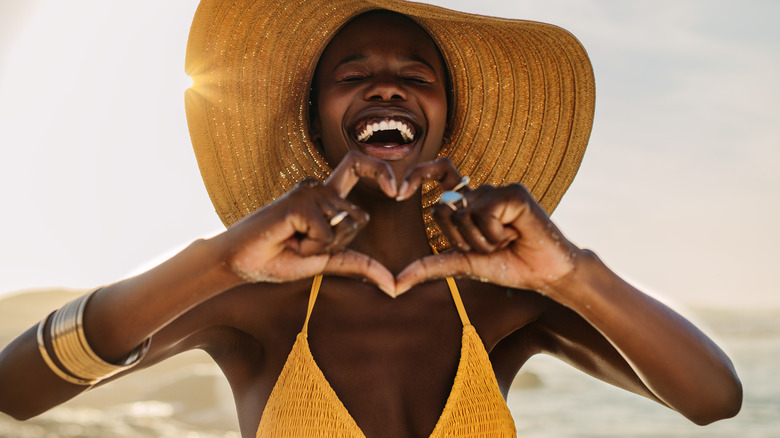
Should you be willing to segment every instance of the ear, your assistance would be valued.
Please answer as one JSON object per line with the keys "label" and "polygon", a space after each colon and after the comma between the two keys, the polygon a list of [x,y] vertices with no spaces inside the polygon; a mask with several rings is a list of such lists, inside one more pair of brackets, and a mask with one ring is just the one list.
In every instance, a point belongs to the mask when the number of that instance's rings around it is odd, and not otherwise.
{"label": "ear", "polygon": [[313,113],[310,119],[310,137],[313,143],[320,145],[321,135],[321,124],[320,119],[313,111]]}
{"label": "ear", "polygon": [[309,131],[310,137],[313,143],[320,145],[321,135],[321,120],[315,103],[311,99],[309,102]]}

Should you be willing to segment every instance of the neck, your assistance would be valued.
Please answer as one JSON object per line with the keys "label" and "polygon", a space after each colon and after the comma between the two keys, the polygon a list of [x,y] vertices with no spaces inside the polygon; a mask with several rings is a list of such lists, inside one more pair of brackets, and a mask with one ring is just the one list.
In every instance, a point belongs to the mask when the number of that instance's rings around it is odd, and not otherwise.
{"label": "neck", "polygon": [[393,273],[397,274],[411,262],[431,253],[422,216],[421,197],[419,190],[416,195],[404,201],[396,201],[374,191],[366,190],[357,187],[350,195],[350,199],[370,214],[370,221],[350,245],[350,248],[364,253],[372,257],[385,266]]}

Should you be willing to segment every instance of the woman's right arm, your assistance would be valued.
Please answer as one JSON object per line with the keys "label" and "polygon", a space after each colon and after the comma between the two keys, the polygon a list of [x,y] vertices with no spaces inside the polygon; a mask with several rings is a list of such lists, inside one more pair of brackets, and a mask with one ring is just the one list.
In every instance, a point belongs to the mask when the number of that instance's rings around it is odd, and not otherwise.
{"label": "woman's right arm", "polygon": [[[83,313],[83,327],[88,344],[99,357],[108,362],[115,363],[173,321],[199,304],[233,287],[249,282],[287,282],[321,273],[364,277],[386,291],[394,291],[395,281],[391,273],[379,263],[362,254],[343,249],[369,219],[357,206],[344,199],[359,178],[376,179],[390,197],[396,195],[395,183],[388,165],[364,156],[347,155],[325,184],[306,181],[275,202],[257,211],[213,238],[196,241],[174,257],[145,273],[102,288],[91,297]],[[31,418],[77,395],[88,387],[67,382],[59,377],[48,367],[39,350],[36,325],[12,342],[0,354],[0,411],[19,419]],[[191,327],[179,333],[167,333],[168,345],[152,345],[144,366],[170,355],[165,350],[173,348],[176,338],[183,339],[201,327]],[[341,212],[349,215],[336,226],[331,226],[329,220]],[[43,332],[47,353],[53,355],[47,325]]]}
{"label": "woman's right arm", "polygon": [[[166,262],[143,274],[105,287],[93,294],[84,313],[84,331],[91,348],[105,361],[114,363],[183,313],[209,298],[239,284],[239,278],[220,260],[221,256],[212,240],[199,240]],[[37,340],[37,325],[10,343],[0,354],[0,410],[18,419],[31,418],[79,394],[89,387],[67,382],[54,374],[44,361]],[[165,346],[152,343],[149,358],[165,358]],[[49,334],[51,319],[43,331],[47,353],[54,358]],[[190,333],[176,333],[181,339]]]}

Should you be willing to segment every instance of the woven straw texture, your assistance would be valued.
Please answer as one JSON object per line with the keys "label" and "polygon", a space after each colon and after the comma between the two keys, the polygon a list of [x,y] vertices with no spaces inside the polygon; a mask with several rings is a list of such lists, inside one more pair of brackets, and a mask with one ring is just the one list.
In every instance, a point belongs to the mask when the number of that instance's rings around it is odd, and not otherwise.
{"label": "woven straw texture", "polygon": [[[473,15],[422,4],[391,0],[202,0],[194,19],[187,48],[186,71],[195,81],[185,98],[189,129],[201,173],[217,213],[228,226],[287,192],[304,177],[326,178],[331,170],[316,145],[309,139],[308,118],[309,89],[317,61],[333,35],[353,17],[372,9],[388,9],[408,15],[429,32],[440,48],[450,73],[453,90],[450,142],[442,147],[440,155],[449,157],[463,174],[471,176],[472,185],[523,183],[549,213],[554,209],[576,174],[590,134],[595,93],[592,69],[585,50],[569,32],[548,24]],[[440,191],[430,183],[424,187],[423,207],[430,207],[437,199]],[[447,246],[428,215],[429,239],[440,250]]]}

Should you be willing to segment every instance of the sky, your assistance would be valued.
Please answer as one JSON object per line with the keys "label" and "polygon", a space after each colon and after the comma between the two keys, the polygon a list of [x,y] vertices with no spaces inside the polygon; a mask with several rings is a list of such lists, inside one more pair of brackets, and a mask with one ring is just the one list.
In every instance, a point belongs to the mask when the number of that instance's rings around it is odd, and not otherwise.
{"label": "sky", "polygon": [[[593,133],[578,176],[552,218],[577,245],[593,249],[612,269],[650,293],[680,307],[780,309],[780,288],[774,280],[780,244],[780,57],[780,1],[658,0],[484,0],[479,2],[452,0],[433,3],[473,13],[550,22],[565,28],[578,37],[590,54],[596,76],[597,100]],[[210,236],[223,229],[203,187],[190,146],[182,95],[189,82],[182,69],[188,31],[197,0],[71,0],[0,0],[0,237],[0,295],[51,286],[87,288],[115,281],[154,265],[197,238]]]}

